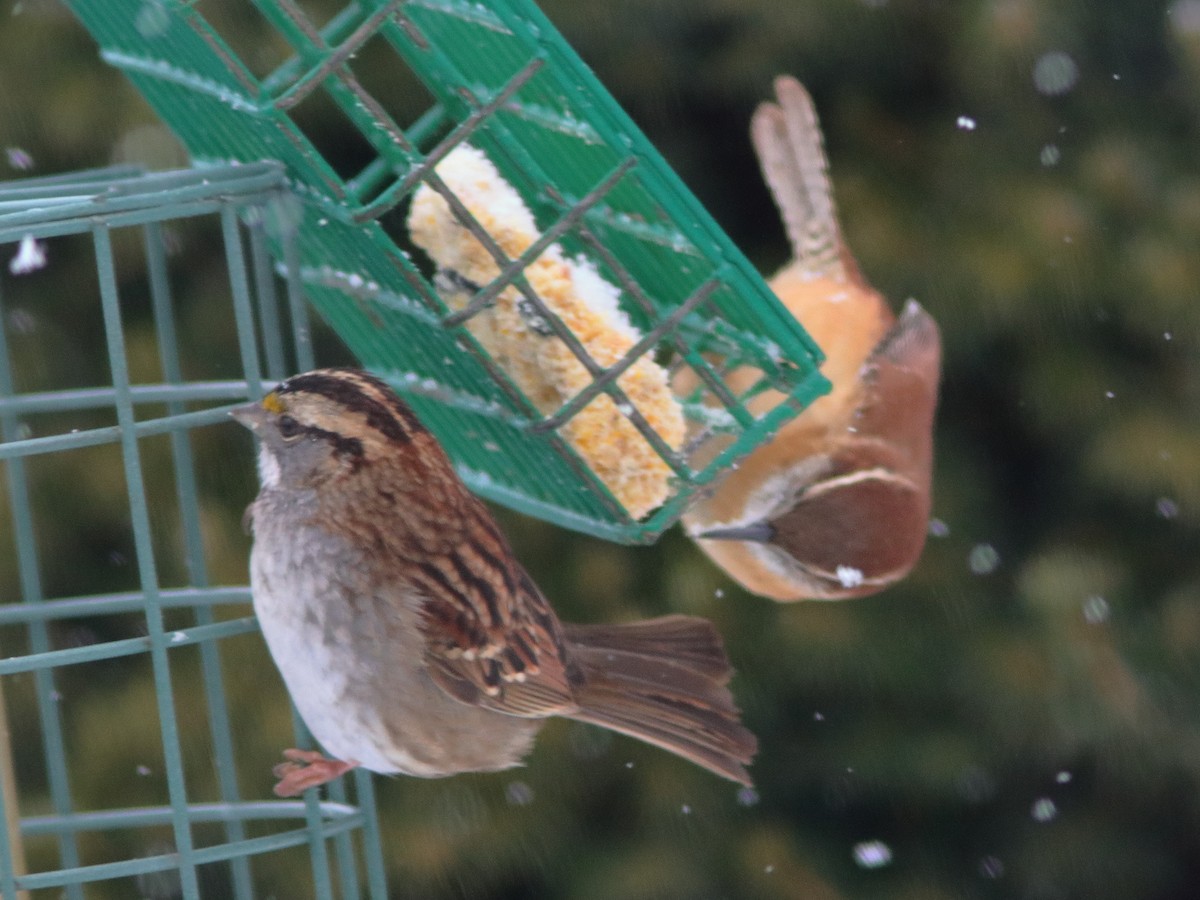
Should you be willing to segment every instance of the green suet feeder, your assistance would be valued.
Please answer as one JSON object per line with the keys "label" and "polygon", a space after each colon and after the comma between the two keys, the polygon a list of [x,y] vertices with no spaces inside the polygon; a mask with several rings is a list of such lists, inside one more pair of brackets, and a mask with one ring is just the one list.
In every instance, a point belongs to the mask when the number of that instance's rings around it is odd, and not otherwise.
{"label": "green suet feeder", "polygon": [[[695,493],[763,441],[828,387],[816,369],[817,349],[749,264],[537,8],[528,1],[359,0],[319,27],[293,2],[255,2],[254,7],[279,36],[291,57],[276,61],[260,46],[248,49],[267,71],[262,78],[231,49],[237,33],[223,34],[200,15],[203,4],[158,0],[69,0],[69,5],[98,40],[104,60],[124,71],[201,165],[280,160],[297,196],[297,265],[305,295],[361,362],[402,392],[446,447],[470,487],[490,500],[570,528],[625,542],[651,542],[677,519]],[[404,216],[419,185],[447,193],[433,168],[464,142],[482,151],[533,212],[539,234],[532,248],[510,259],[462,204],[450,203],[458,221],[491,251],[499,276],[489,283],[471,284],[465,309],[450,309],[408,234]],[[588,375],[586,386],[552,409],[530,397],[474,336],[469,319],[491,305],[509,287],[535,319],[571,349]],[[605,364],[593,359],[526,277],[535,257],[553,243],[568,257],[582,255],[620,294],[620,306],[640,336],[620,359]],[[600,394],[608,395],[663,463],[668,488],[656,509],[632,516],[564,436],[573,418]],[[659,433],[624,392],[622,376],[646,356],[675,372],[684,367],[696,388],[680,399],[690,428],[685,443]],[[763,375],[742,397],[727,391],[720,374],[737,366],[751,366]],[[331,108],[341,124],[335,136],[317,132],[307,112]],[[758,417],[743,402],[767,388],[779,392],[782,401]],[[365,76],[382,68],[403,91],[371,90]],[[357,154],[350,172],[335,150],[349,147]]]}

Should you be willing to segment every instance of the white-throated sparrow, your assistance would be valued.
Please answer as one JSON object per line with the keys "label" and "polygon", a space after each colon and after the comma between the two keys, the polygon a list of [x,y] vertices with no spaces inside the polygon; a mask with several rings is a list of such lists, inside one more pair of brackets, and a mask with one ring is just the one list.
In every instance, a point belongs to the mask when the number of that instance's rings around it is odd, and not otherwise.
{"label": "white-throated sparrow", "polygon": [[542,720],[553,715],[596,724],[660,746],[731,780],[749,784],[746,766],[757,748],[726,687],[731,671],[719,635],[707,620],[677,615],[624,625],[563,625],[517,560],[486,507],[464,487],[439,444],[384,382],[360,371],[328,369],[293,376],[259,402],[236,409],[232,415],[259,436],[260,493],[247,512],[253,526],[251,581],[254,604],[266,642],[304,722],[334,760],[310,751],[286,750],[276,794],[289,797],[360,765],[373,771],[431,777],[512,767],[527,753]]}

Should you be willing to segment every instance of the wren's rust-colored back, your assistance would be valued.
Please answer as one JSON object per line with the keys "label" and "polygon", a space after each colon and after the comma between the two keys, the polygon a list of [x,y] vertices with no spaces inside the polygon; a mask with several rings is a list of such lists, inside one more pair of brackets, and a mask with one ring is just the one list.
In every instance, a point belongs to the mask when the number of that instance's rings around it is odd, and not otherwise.
{"label": "wren's rust-colored back", "polygon": [[[940,340],[935,322],[912,301],[899,321],[883,297],[864,280],[842,239],[812,99],[796,79],[783,76],[775,82],[778,103],[763,103],[752,118],[751,135],[767,182],[780,209],[795,259],[770,280],[771,288],[827,356],[822,370],[833,387],[722,480],[712,494],[694,504],[684,516],[685,527],[711,559],[750,591],[779,600],[838,599],[873,593],[904,576],[922,552],[929,513],[932,454],[931,434],[940,368]],[[758,373],[736,369],[728,378],[735,391],[750,387]],[[777,394],[757,397],[756,413],[779,401]]]}

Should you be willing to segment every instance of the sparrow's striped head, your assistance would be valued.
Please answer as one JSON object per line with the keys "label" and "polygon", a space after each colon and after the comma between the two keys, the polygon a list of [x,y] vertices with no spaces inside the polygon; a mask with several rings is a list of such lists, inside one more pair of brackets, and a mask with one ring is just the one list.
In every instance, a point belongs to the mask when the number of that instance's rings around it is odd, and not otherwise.
{"label": "sparrow's striped head", "polygon": [[383,381],[362,371],[347,369],[321,369],[289,377],[260,401],[233,411],[234,418],[257,433],[261,441],[260,472],[264,486],[315,483],[339,473],[353,473],[373,460],[393,456],[427,433],[413,413]]}
{"label": "sparrow's striped head", "polygon": [[348,420],[356,424],[354,432],[387,443],[405,443],[425,430],[413,413],[381,379],[360,370],[344,369],[323,369],[297,375],[284,381],[263,402],[278,408],[279,414],[301,414],[305,426],[318,428],[344,424]]}

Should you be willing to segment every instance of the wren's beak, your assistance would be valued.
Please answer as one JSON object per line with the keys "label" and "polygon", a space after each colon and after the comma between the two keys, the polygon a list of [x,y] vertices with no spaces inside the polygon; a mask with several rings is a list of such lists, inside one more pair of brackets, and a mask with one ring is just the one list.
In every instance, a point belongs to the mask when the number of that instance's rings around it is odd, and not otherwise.
{"label": "wren's beak", "polygon": [[232,409],[229,414],[240,424],[253,431],[257,431],[259,427],[265,420],[267,413],[261,402],[252,402]]}
{"label": "wren's beak", "polygon": [[760,522],[726,528],[720,528],[698,533],[692,535],[693,539],[712,540],[743,541],[759,543],[768,543],[775,537],[775,528],[767,522]]}

